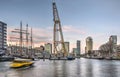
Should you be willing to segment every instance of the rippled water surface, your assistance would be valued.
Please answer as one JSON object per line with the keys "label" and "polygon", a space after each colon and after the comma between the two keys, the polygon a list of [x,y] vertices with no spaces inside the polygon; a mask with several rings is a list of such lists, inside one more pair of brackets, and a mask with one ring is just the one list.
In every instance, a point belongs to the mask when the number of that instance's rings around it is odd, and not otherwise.
{"label": "rippled water surface", "polygon": [[63,60],[56,61],[50,60],[52,61],[46,60],[45,61],[41,60],[35,61],[35,63],[33,67],[25,68],[13,69],[9,68],[10,62],[0,62],[0,77],[120,77],[120,61],[108,60],[98,60],[88,59],[80,58],[82,59],[78,59],[71,61],[61,61]]}

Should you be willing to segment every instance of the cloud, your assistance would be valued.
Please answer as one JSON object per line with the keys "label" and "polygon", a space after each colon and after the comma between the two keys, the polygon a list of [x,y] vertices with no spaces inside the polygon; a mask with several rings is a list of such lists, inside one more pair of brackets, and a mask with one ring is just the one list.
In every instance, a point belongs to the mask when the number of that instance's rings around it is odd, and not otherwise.
{"label": "cloud", "polygon": [[[34,44],[39,44],[45,42],[43,43],[47,42],[51,42],[52,38],[52,31],[48,30],[48,28],[34,28],[32,29],[33,31],[33,40]],[[13,43],[19,42],[19,39],[12,39],[15,38],[13,37],[19,38],[19,34],[18,33],[14,33],[10,32],[12,31],[16,28],[12,27],[8,27],[8,35],[7,40],[8,38],[8,43],[12,42]],[[23,35],[23,39],[27,39],[26,38],[26,36],[24,33]],[[29,34],[29,42],[30,42],[30,38],[31,34]],[[31,32],[30,29],[31,30],[29,27],[29,33]],[[13,38],[11,38],[12,36]],[[26,40],[24,40],[24,41],[25,41]]]}
{"label": "cloud", "polygon": [[[83,30],[82,28],[71,25],[63,25],[62,28],[63,33],[73,33],[77,34],[75,33],[80,34],[86,34],[86,30]],[[47,29],[53,31],[53,27],[47,27]]]}
{"label": "cloud", "polygon": [[[7,30],[7,41],[10,42],[16,42],[17,40],[18,39],[13,39],[13,37],[15,37],[19,38],[17,33],[12,33],[12,31],[16,28],[14,27],[8,27]],[[11,37],[12,37],[12,38],[11,39]]]}
{"label": "cloud", "polygon": [[35,43],[40,42],[49,42],[52,38],[52,32],[46,28],[42,29],[44,28],[34,28],[33,31],[33,38]]}
{"label": "cloud", "polygon": [[74,27],[76,26],[69,25],[65,25],[64,27],[63,25],[63,31],[65,32],[74,33],[77,34],[75,33],[80,34],[85,34],[86,32],[80,28]]}

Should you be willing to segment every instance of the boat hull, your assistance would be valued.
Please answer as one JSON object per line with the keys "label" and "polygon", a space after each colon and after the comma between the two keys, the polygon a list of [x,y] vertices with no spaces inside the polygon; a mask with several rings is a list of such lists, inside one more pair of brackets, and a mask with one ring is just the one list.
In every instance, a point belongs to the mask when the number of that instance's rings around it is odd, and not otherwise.
{"label": "boat hull", "polygon": [[26,65],[18,66],[14,67],[16,66],[12,66],[9,68],[19,68],[26,67],[33,66],[34,62],[33,64]]}
{"label": "boat hull", "polygon": [[15,60],[11,63],[10,67],[13,68],[18,68],[31,66],[35,63],[34,62],[29,60],[23,59],[17,59],[19,60]]}

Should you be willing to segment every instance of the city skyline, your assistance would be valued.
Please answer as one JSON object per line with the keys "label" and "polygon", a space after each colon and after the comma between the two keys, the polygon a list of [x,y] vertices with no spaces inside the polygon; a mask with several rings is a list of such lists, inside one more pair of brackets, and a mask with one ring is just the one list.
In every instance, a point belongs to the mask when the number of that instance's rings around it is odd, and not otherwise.
{"label": "city skyline", "polygon": [[[107,41],[111,35],[117,35],[118,40],[118,44],[120,44],[120,34],[119,28],[120,22],[120,8],[119,10],[120,5],[120,1],[106,0],[75,0],[77,1],[69,0],[56,0],[56,2],[60,18],[62,24],[63,32],[64,37],[65,41],[69,41],[71,45],[70,48],[75,47],[76,45],[76,40],[81,40],[81,50],[84,51],[85,45],[85,39],[89,36],[91,36],[93,39],[93,49],[98,49],[98,47]],[[19,24],[21,20],[23,23],[24,27],[26,27],[26,24],[33,28],[33,37],[35,41],[34,41],[38,46],[42,41],[42,43],[47,42],[51,42],[53,39],[53,17],[52,4],[52,0],[34,0],[36,1],[30,0],[2,0],[0,3],[0,9],[2,10],[0,16],[0,20],[8,24],[8,39],[11,35],[10,31],[16,28],[19,28],[20,24]]]}

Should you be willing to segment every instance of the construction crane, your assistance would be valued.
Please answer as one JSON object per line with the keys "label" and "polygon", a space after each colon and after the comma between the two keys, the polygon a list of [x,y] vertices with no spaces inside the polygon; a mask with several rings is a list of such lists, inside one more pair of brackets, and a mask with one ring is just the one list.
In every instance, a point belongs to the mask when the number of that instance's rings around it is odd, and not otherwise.
{"label": "construction crane", "polygon": [[54,23],[54,27],[53,36],[53,50],[54,54],[64,53],[63,54],[63,56],[67,56],[67,53],[65,47],[63,35],[62,30],[60,19],[58,13],[58,12],[55,1],[53,0],[53,14],[54,20],[53,18]]}

